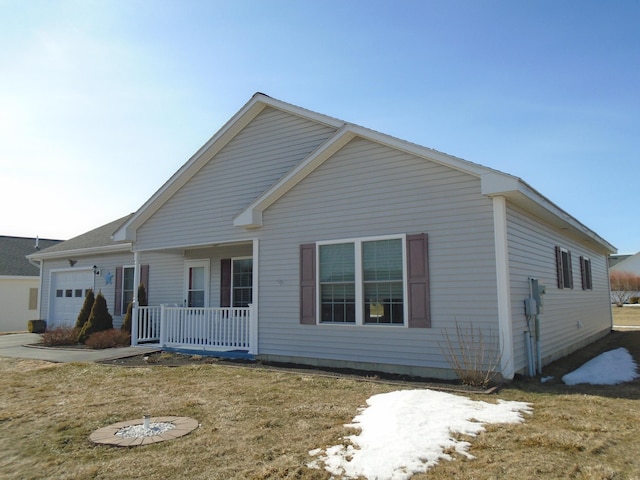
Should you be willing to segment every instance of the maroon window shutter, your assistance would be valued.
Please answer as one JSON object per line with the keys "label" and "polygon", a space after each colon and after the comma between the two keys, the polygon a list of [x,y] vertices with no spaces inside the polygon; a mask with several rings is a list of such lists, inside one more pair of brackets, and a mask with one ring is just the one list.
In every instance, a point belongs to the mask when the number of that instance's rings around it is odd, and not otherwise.
{"label": "maroon window shutter", "polygon": [[556,245],[555,250],[556,259],[557,277],[557,285],[558,289],[564,289],[564,279],[562,261],[562,255],[560,247]]}
{"label": "maroon window shutter", "polygon": [[587,275],[585,261],[584,255],[579,257],[580,263],[581,282],[582,290],[586,290],[587,288]]}
{"label": "maroon window shutter", "polygon": [[140,268],[140,283],[143,284],[148,295],[149,271],[149,265],[141,265]]}
{"label": "maroon window shutter", "polygon": [[300,246],[300,324],[316,325],[316,265],[315,244],[305,244]]}
{"label": "maroon window shutter", "polygon": [[123,268],[124,267],[120,266],[115,269],[115,288],[114,311],[114,315],[118,316],[122,315],[122,286]]}
{"label": "maroon window shutter", "polygon": [[149,265],[141,265],[140,268],[140,282],[143,286],[144,284],[145,291],[147,295],[147,299],[148,299],[149,289]]}
{"label": "maroon window shutter", "polygon": [[231,274],[231,258],[227,259],[221,259],[220,264],[220,307],[231,307],[231,285],[232,281]]}
{"label": "maroon window shutter", "polygon": [[407,255],[408,307],[408,326],[411,328],[431,328],[430,309],[429,278],[428,261],[428,235],[424,234],[408,235],[406,239]]}
{"label": "maroon window shutter", "polygon": [[572,260],[570,251],[568,251],[567,254],[568,263],[569,283],[568,288],[574,289],[572,288],[574,287],[573,282],[572,261]]}

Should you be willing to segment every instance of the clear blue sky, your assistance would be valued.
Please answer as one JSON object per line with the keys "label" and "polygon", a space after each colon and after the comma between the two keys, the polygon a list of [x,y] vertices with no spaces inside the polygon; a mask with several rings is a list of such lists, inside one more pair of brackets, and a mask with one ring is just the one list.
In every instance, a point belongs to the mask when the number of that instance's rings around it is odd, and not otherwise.
{"label": "clear blue sky", "polygon": [[383,132],[520,177],[626,254],[640,251],[640,27],[640,1],[542,0],[531,1],[447,0],[308,0],[221,1],[93,0],[0,0],[0,235],[35,236],[66,239],[135,211],[258,90],[278,99]]}

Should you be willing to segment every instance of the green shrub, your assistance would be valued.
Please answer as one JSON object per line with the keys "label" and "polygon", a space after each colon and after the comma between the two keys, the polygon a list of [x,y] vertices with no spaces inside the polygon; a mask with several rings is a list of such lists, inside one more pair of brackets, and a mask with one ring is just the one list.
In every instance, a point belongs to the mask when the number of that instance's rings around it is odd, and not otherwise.
{"label": "green shrub", "polygon": [[63,326],[47,331],[42,335],[42,341],[45,346],[55,346],[74,345],[78,343],[78,330],[74,328]]}
{"label": "green shrub", "polygon": [[30,320],[27,322],[28,332],[31,333],[44,333],[46,329],[46,321],[42,320]]}
{"label": "green shrub", "polygon": [[88,289],[86,292],[85,299],[76,321],[75,328],[81,330],[87,321],[91,312],[95,299],[94,293],[92,289]]}
{"label": "green shrub", "polygon": [[79,342],[84,343],[92,333],[108,330],[113,328],[113,319],[111,315],[108,311],[106,300],[100,291],[96,297],[88,319],[80,331],[78,338]]}
{"label": "green shrub", "polygon": [[110,329],[93,333],[86,339],[85,344],[89,347],[95,349],[103,349],[117,347],[124,347],[130,345],[130,335],[121,330],[114,329]]}
{"label": "green shrub", "polygon": [[[122,324],[121,329],[131,334],[131,326],[133,305],[131,301],[127,307],[127,310]],[[138,305],[141,306],[147,306],[148,304],[145,287],[144,288],[144,284],[140,284],[137,291]]]}
{"label": "green shrub", "polygon": [[133,302],[130,302],[127,307],[126,313],[122,323],[121,330],[130,334],[131,332],[132,310],[133,312]]}

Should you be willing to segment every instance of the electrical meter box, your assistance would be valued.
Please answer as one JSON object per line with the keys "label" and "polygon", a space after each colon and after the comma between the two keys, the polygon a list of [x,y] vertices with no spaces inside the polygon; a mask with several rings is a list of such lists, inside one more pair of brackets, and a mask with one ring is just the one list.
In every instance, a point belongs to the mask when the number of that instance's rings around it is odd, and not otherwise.
{"label": "electrical meter box", "polygon": [[535,314],[539,314],[543,313],[543,297],[546,292],[546,286],[539,283],[538,279],[534,278],[529,278],[530,285],[531,299],[535,301]]}

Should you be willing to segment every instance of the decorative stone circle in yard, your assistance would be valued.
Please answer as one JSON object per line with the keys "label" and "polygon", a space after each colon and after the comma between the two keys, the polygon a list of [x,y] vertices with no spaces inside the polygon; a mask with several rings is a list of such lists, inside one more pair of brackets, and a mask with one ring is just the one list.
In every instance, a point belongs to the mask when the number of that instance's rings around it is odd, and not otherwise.
{"label": "decorative stone circle in yard", "polygon": [[124,447],[138,446],[156,443],[177,438],[186,435],[198,427],[198,423],[195,419],[188,417],[167,416],[163,417],[148,417],[146,416],[142,419],[119,422],[106,427],[101,428],[93,432],[89,438],[93,443]]}

